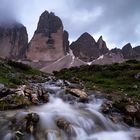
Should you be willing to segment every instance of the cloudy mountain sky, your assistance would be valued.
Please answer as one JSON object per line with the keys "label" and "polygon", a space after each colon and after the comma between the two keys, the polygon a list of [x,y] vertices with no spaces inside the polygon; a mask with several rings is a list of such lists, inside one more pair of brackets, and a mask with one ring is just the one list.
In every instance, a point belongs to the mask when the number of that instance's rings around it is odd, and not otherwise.
{"label": "cloudy mountain sky", "polygon": [[140,45],[140,0],[1,0],[0,7],[0,21],[15,18],[26,26],[28,31],[30,40],[37,26],[37,24],[40,14],[45,10],[52,11],[62,19],[65,29],[69,32],[70,36],[70,41],[76,40],[82,33],[87,32],[91,33],[96,40],[97,40],[101,34],[107,42],[109,48],[117,47],[121,47],[128,42],[130,42],[134,45]]}

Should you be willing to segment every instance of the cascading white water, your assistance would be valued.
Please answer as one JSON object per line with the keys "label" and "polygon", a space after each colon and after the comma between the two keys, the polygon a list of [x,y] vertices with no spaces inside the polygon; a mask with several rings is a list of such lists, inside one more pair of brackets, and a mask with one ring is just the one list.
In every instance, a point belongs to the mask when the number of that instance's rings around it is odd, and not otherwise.
{"label": "cascading white water", "polygon": [[[103,102],[102,99],[96,99],[92,94],[92,98],[89,103],[80,103],[76,102],[72,105],[68,102],[63,101],[60,97],[63,92],[65,92],[63,88],[60,87],[62,86],[56,86],[53,82],[53,84],[46,83],[45,86],[48,91],[52,92],[54,93],[50,95],[49,103],[43,105],[38,107],[34,107],[30,108],[30,112],[34,112],[38,114],[40,118],[38,126],[38,131],[45,133],[42,137],[38,138],[37,140],[118,140],[118,139],[123,140],[133,140],[132,135],[131,129],[130,129],[126,127],[121,124],[115,124],[107,118],[103,116],[104,115],[100,113],[100,108]],[[9,132],[5,135],[3,140],[11,140],[12,132]],[[18,113],[18,115],[16,115],[17,119],[23,119],[21,118],[27,114],[27,112],[21,112],[23,113]],[[63,128],[59,128],[58,124],[56,123],[60,120],[62,120],[63,125],[64,124]],[[27,136],[27,140],[36,140],[34,136],[30,137],[29,139]]]}
{"label": "cascading white water", "polygon": [[[118,125],[114,124],[103,116],[102,114],[98,112],[99,108],[99,104],[102,102],[98,100],[97,102],[93,103],[85,104],[81,106],[80,103],[78,106],[78,104],[74,106],[64,102],[60,99],[55,97],[52,97],[49,103],[40,107],[34,108],[32,108],[32,110],[40,115],[41,121],[41,126],[47,130],[56,130],[58,129],[56,125],[56,120],[60,118],[64,118],[66,120],[71,124],[76,135],[67,137],[67,133],[64,137],[68,140],[70,139],[75,140],[118,140],[119,138],[125,140],[131,140],[129,132],[127,130],[122,130],[122,129],[121,125]],[[56,140],[56,135],[53,133],[49,133],[48,139],[51,140]],[[65,133],[61,133],[62,136]],[[96,106],[95,108],[93,107]]]}

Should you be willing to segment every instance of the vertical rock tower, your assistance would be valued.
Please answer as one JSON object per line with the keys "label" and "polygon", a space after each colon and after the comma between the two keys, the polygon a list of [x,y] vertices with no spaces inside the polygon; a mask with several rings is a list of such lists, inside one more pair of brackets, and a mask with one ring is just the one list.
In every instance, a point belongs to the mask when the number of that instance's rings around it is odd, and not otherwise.
{"label": "vertical rock tower", "polygon": [[14,23],[11,25],[0,25],[0,57],[4,58],[13,59],[20,59],[24,58],[25,54],[28,44],[28,37],[26,29],[27,28],[22,25],[23,24],[18,23]]}
{"label": "vertical rock tower", "polygon": [[66,52],[64,51],[66,50],[64,45],[66,44],[64,41],[64,33],[63,26],[62,22],[60,18],[54,15],[54,13],[49,13],[48,11],[44,11],[40,17],[38,24],[37,30],[35,32],[33,37],[30,42],[28,46],[28,51],[27,49],[26,55],[27,59],[33,61],[55,61],[59,59],[64,56]]}

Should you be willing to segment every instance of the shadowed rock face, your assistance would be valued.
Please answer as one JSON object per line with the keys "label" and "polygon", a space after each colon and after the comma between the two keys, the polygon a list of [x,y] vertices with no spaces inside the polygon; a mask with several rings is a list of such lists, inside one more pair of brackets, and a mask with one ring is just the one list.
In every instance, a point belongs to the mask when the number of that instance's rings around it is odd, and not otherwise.
{"label": "shadowed rock face", "polygon": [[29,44],[27,54],[26,52],[27,59],[31,60],[32,61],[55,61],[64,56],[65,54],[65,48],[64,44],[68,44],[63,42],[65,41],[66,42],[68,41],[68,37],[64,38],[65,34],[63,30],[63,26],[62,22],[60,18],[54,15],[54,13],[50,13],[47,11],[45,11],[40,17],[38,24],[37,30],[36,30],[32,39]]}
{"label": "shadowed rock face", "polygon": [[130,43],[126,44],[122,49],[122,51],[124,59],[140,59],[140,46],[138,46],[134,48],[133,49]]}
{"label": "shadowed rock face", "polygon": [[82,60],[86,62],[91,61],[99,57],[99,53],[100,55],[99,50],[97,44],[94,39],[90,34],[86,33],[83,34],[79,37],[77,41],[73,42],[70,46],[70,47],[72,50],[75,56]]}
{"label": "shadowed rock face", "polygon": [[73,42],[70,46],[70,47],[73,51],[74,55],[80,59],[86,62],[88,62],[96,59],[101,55],[105,54],[109,51],[106,45],[106,43],[103,39],[102,36],[98,39],[97,44],[93,37],[90,34],[86,33],[85,33],[81,35],[77,41]]}
{"label": "shadowed rock face", "polygon": [[122,49],[122,52],[125,59],[129,59],[133,58],[133,49],[130,43],[126,44]]}
{"label": "shadowed rock face", "polygon": [[22,25],[23,24],[16,23],[15,24],[3,26],[4,25],[0,26],[0,57],[4,58],[17,59],[21,59],[25,56],[26,48],[27,50],[28,41],[28,37],[26,29],[27,28]]}
{"label": "shadowed rock face", "polygon": [[63,42],[64,50],[65,54],[69,53],[69,35],[67,31],[64,31],[63,38],[64,39]]}
{"label": "shadowed rock face", "polygon": [[117,54],[122,54],[122,53],[121,49],[117,48],[113,48],[115,49],[111,49],[111,52]]}
{"label": "shadowed rock face", "polygon": [[140,60],[140,46],[136,46],[138,47],[134,47],[133,49],[135,53],[135,58],[138,60]]}
{"label": "shadowed rock face", "polygon": [[99,46],[100,55],[106,54],[109,50],[106,45],[106,43],[103,39],[102,36],[98,39],[97,44],[98,48]]}
{"label": "shadowed rock face", "polygon": [[62,22],[60,18],[54,15],[55,14],[51,12],[50,14],[48,11],[45,11],[45,13],[44,11],[40,17],[37,29],[35,32],[37,34],[42,33],[48,37],[52,37],[51,36],[52,33],[56,33],[62,26],[63,28],[63,26]]}

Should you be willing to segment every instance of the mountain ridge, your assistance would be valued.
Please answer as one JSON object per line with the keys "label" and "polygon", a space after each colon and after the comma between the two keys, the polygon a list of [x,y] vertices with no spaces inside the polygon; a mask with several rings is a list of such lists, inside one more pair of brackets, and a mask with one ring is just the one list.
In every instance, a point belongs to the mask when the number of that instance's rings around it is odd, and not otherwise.
{"label": "mountain ridge", "polygon": [[[86,32],[82,34],[79,38],[70,44],[69,41],[69,34],[64,28],[62,20],[52,12],[44,11],[41,15],[39,19],[37,28],[30,42],[28,42],[28,36],[27,31],[25,26],[19,23],[16,23],[10,26],[0,26],[0,47],[1,51],[0,53],[0,57],[5,58],[11,59],[18,60],[24,63],[26,63],[42,70],[47,69],[51,72],[58,69],[59,70],[63,68],[67,68],[75,66],[94,64],[105,64],[120,63],[127,60],[131,59],[135,59],[140,60],[140,46],[132,47],[131,43],[128,43],[121,48],[123,49],[116,48],[109,50],[107,45],[102,36],[100,36],[96,42],[93,36]],[[63,62],[58,60],[63,60]],[[72,59],[73,57],[74,55],[74,59]]]}

